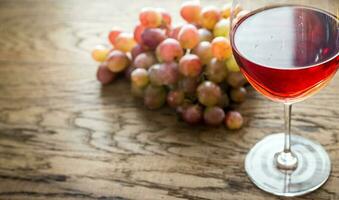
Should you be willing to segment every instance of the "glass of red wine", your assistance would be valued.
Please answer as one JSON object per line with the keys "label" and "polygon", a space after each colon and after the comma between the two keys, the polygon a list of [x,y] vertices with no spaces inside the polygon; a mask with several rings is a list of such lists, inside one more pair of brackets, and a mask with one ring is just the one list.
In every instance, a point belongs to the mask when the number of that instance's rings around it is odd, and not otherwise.
{"label": "glass of red wine", "polygon": [[306,99],[327,85],[338,69],[339,33],[338,19],[336,15],[339,4],[339,0],[233,0],[230,36],[234,55],[244,75],[255,89],[268,98],[274,101],[284,103],[285,132],[271,135],[264,138],[251,149],[245,160],[245,169],[250,179],[262,190],[280,196],[299,196],[314,191],[326,182],[330,174],[331,168],[331,163],[328,155],[322,146],[318,143],[290,133],[292,104]]}

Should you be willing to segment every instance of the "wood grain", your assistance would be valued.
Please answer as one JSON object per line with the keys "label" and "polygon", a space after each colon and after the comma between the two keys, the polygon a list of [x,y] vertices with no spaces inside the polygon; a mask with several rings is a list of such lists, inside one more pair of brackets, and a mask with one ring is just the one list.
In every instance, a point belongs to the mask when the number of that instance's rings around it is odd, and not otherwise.
{"label": "wood grain", "polygon": [[[155,200],[160,199],[173,200],[194,199],[198,200],[283,199],[265,193],[256,188],[245,175],[243,163],[246,153],[260,138],[282,129],[282,106],[265,99],[251,89],[249,100],[239,108],[246,118],[246,125],[242,130],[235,132],[227,131],[223,128],[191,127],[175,120],[175,113],[168,109],[157,111],[148,111],[139,102],[131,97],[128,84],[122,79],[111,85],[103,88],[95,79],[96,64],[90,59],[89,52],[94,45],[105,41],[107,31],[112,25],[120,26],[127,30],[131,30],[137,19],[137,13],[143,6],[161,6],[176,14],[174,20],[179,22],[178,9],[181,1],[177,0],[158,1],[146,0],[115,0],[108,1],[74,0],[0,0],[0,199],[113,199],[117,200],[138,199]],[[336,76],[331,84],[317,95],[302,103],[295,106],[293,118],[293,131],[298,134],[318,141],[325,147],[331,157],[333,170],[331,177],[324,187],[306,196],[292,199],[339,200],[339,80]],[[223,4],[222,0],[201,1],[205,4]]]}

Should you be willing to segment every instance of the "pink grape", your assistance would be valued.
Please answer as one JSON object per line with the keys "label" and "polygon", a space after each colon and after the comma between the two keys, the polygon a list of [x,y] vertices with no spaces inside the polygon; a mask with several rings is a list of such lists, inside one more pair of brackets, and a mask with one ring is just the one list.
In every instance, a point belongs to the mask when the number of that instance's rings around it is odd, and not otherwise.
{"label": "pink grape", "polygon": [[116,27],[114,27],[109,33],[108,38],[110,42],[113,46],[115,45],[115,41],[117,37],[122,31],[120,28]]}
{"label": "pink grape", "polygon": [[235,88],[231,89],[230,94],[230,96],[232,100],[233,101],[237,103],[241,103],[245,101],[246,99],[247,94],[247,90],[243,87],[238,87],[240,88]]}
{"label": "pink grape", "polygon": [[174,27],[175,28],[170,29],[168,36],[170,38],[174,38],[172,39],[178,40],[178,36],[181,29],[183,25],[178,25]]}
{"label": "pink grape", "polygon": [[96,46],[92,52],[92,57],[95,61],[100,62],[104,62],[106,59],[110,51],[110,49],[108,49],[105,47],[101,45],[97,45],[99,46]]}
{"label": "pink grape", "polygon": [[158,28],[148,28],[150,29],[145,29],[143,33],[141,35],[143,45],[145,45],[151,49],[154,50],[162,41],[166,39],[166,36],[163,30]]}
{"label": "pink grape", "polygon": [[143,46],[142,46],[139,44],[137,44],[131,51],[132,60],[136,60],[134,59],[140,54],[146,52],[146,51]]}
{"label": "pink grape", "polygon": [[148,85],[149,81],[148,72],[146,69],[142,68],[138,68],[134,70],[131,74],[131,78],[132,84],[133,84],[138,87],[142,88]]}
{"label": "pink grape", "polygon": [[174,84],[178,81],[179,76],[178,71],[178,65],[174,62],[168,62],[170,63],[157,64],[152,66],[149,70],[149,75],[151,83],[155,85],[169,85],[167,86]]}
{"label": "pink grape", "polygon": [[181,79],[180,79],[178,83],[178,87],[183,91],[188,94],[195,94],[197,88],[199,83],[197,79],[198,78],[193,78],[185,77]]}
{"label": "pink grape", "polygon": [[134,61],[134,66],[137,68],[143,68],[147,69],[153,65],[157,63],[157,60],[155,56],[152,52],[144,52],[146,53],[142,53],[137,56]]}
{"label": "pink grape", "polygon": [[143,32],[144,32],[146,28],[140,24],[136,26],[134,30],[134,39],[138,44],[142,44],[142,38],[141,36]]}
{"label": "pink grape", "polygon": [[213,39],[213,34],[208,30],[204,28],[200,28],[199,30],[198,28],[199,40],[200,42],[204,41],[211,42]]}
{"label": "pink grape", "polygon": [[208,80],[212,81],[216,83],[220,83],[225,80],[225,79],[227,76],[227,69],[225,63],[221,61],[219,61],[215,58],[213,58],[207,66],[205,70],[206,75],[208,79]]}
{"label": "pink grape", "polygon": [[200,103],[206,106],[213,106],[219,103],[221,98],[222,94],[220,87],[214,83],[210,81],[204,81],[204,82],[200,84],[197,90],[197,92],[198,98]]}
{"label": "pink grape", "polygon": [[185,122],[192,125],[197,124],[201,122],[203,118],[203,111],[201,107],[202,106],[196,105],[192,105],[190,106],[189,106],[183,110],[182,117]]}
{"label": "pink grape", "polygon": [[225,113],[223,109],[219,107],[213,106],[215,107],[209,107],[205,109],[204,114],[204,119],[205,123],[212,126],[216,126],[221,125],[224,121],[225,117]]}
{"label": "pink grape", "polygon": [[189,77],[196,77],[200,75],[202,70],[202,64],[199,57],[197,55],[191,54],[187,54],[180,59],[179,66],[179,72],[183,75]]}
{"label": "pink grape", "polygon": [[189,24],[185,24],[181,29],[178,35],[178,39],[182,47],[186,49],[192,49],[198,44],[200,40],[199,35],[197,28],[193,25]]}
{"label": "pink grape", "polygon": [[116,78],[116,74],[110,71],[107,66],[107,63],[102,63],[99,67],[97,71],[97,80],[102,83],[100,84],[106,85],[110,83]]}
{"label": "pink grape", "polygon": [[185,97],[185,95],[183,91],[177,90],[173,90],[175,91],[170,91],[167,96],[167,104],[172,108],[176,108],[184,103]]}
{"label": "pink grape", "polygon": [[161,65],[161,74],[162,84],[165,85],[169,86],[174,84],[178,82],[179,76],[178,68],[179,68],[177,63],[175,62],[167,62],[162,64]]}
{"label": "pink grape", "polygon": [[209,7],[205,7],[201,12],[201,23],[202,27],[206,28],[207,29],[212,30],[217,22],[218,22],[221,16],[220,17],[220,12],[217,7],[211,6],[207,6]]}
{"label": "pink grape", "polygon": [[200,21],[200,15],[202,8],[199,2],[197,1],[188,1],[184,3],[183,3],[180,10],[180,13],[183,19],[184,19],[189,23],[193,23],[198,24]]}
{"label": "pink grape", "polygon": [[151,8],[145,8],[140,12],[139,17],[140,22],[144,27],[149,28],[155,28],[159,27],[162,23],[162,15],[157,9]]}
{"label": "pink grape", "polygon": [[242,116],[239,112],[235,111],[230,111],[226,114],[225,119],[225,125],[226,125],[228,129],[232,130],[236,130],[241,128],[243,125],[244,121]]}
{"label": "pink grape", "polygon": [[193,49],[192,53],[196,55],[200,58],[201,61],[203,65],[209,64],[209,63],[213,57],[211,45],[209,42],[205,41],[202,42],[201,42]]}
{"label": "pink grape", "polygon": [[170,13],[165,10],[162,8],[157,8],[158,12],[160,12],[162,16],[162,25],[169,26],[171,25],[172,21],[172,19]]}
{"label": "pink grape", "polygon": [[241,72],[230,72],[227,78],[227,83],[234,88],[237,88],[245,85],[247,82],[246,78],[243,76]]}
{"label": "pink grape", "polygon": [[232,55],[232,50],[230,42],[227,38],[221,37],[218,37],[214,38],[211,44],[212,44],[212,50],[213,56],[219,60],[225,60],[231,57]]}
{"label": "pink grape", "polygon": [[169,39],[166,39],[157,47],[156,52],[158,59],[164,62],[171,62],[180,59],[183,55],[184,53],[182,48],[177,40],[171,38],[167,38]]}
{"label": "pink grape", "polygon": [[124,53],[118,50],[113,50],[108,56],[107,60],[108,64],[108,68],[113,72],[117,73],[122,71],[128,67],[130,63],[130,61],[127,55]]}
{"label": "pink grape", "polygon": [[166,93],[165,89],[161,86],[156,86],[149,84],[145,90],[144,95],[144,104],[148,109],[152,109],[151,110],[160,108],[165,104],[166,100]]}
{"label": "pink grape", "polygon": [[121,33],[116,37],[115,42],[115,48],[118,50],[125,52],[129,52],[135,47],[137,43],[136,43],[132,34],[126,33]]}

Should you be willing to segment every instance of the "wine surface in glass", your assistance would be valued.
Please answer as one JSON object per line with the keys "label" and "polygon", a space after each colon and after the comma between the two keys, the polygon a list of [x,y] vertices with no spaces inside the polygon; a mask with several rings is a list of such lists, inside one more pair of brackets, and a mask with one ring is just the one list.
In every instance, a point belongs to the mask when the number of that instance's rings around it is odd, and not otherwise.
{"label": "wine surface in glass", "polygon": [[231,34],[232,40],[232,45],[235,57],[240,66],[242,71],[251,84],[259,91],[272,100],[283,102],[297,102],[307,97],[322,88],[328,82],[338,69],[338,53],[339,45],[338,22],[335,16],[323,11],[309,7],[286,5],[288,6],[270,7],[254,11],[243,18],[236,23]]}

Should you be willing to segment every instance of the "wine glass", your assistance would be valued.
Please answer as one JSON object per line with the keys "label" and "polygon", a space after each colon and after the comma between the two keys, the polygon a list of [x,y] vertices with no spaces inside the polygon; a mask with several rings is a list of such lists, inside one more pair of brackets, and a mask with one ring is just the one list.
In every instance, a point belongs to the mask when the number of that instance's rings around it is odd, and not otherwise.
{"label": "wine glass", "polygon": [[245,163],[245,169],[249,177],[257,187],[265,191],[280,196],[299,196],[314,191],[326,182],[330,174],[331,164],[328,154],[319,143],[290,133],[292,104],[306,99],[327,85],[338,69],[339,32],[338,19],[335,14],[339,6],[339,1],[335,0],[233,0],[231,23],[231,31],[230,36],[234,55],[244,75],[255,89],[271,100],[284,103],[285,132],[267,136],[255,145],[246,156]]}

